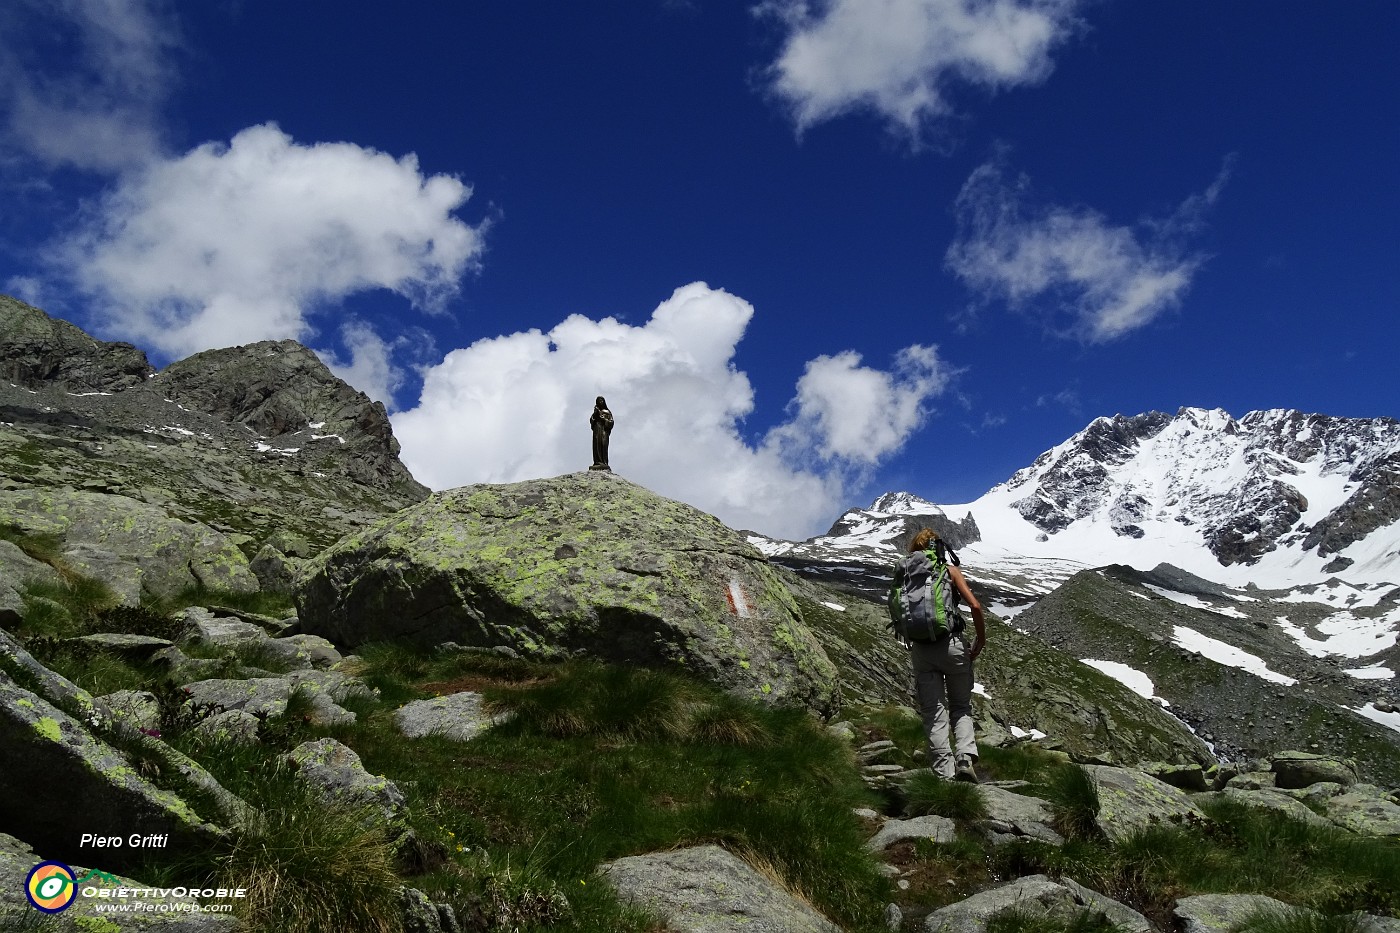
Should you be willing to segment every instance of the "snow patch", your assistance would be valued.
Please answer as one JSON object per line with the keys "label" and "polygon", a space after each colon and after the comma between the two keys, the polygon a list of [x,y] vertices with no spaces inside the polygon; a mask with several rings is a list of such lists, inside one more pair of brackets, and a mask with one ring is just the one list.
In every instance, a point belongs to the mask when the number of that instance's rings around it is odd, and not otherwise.
{"label": "snow patch", "polygon": [[1305,629],[1280,617],[1276,622],[1306,653],[1314,657],[1333,655],[1355,658],[1370,657],[1397,644],[1397,611],[1378,618],[1361,618],[1348,611],[1342,611],[1332,615],[1315,627],[1315,631],[1324,638],[1315,637]]}
{"label": "snow patch", "polygon": [[821,605],[834,610],[843,612],[846,611],[846,607],[842,605],[831,602],[822,601]]}
{"label": "snow patch", "polygon": [[1150,584],[1146,584],[1147,588],[1168,599],[1180,604],[1232,618],[1244,619],[1249,618],[1246,614],[1232,607],[1218,607],[1205,601],[1194,594],[1183,593]]}
{"label": "snow patch", "polygon": [[1196,652],[1217,663],[1237,668],[1269,681],[1286,685],[1296,684],[1296,679],[1270,670],[1264,660],[1227,643],[1214,639],[1186,626],[1174,626],[1174,637],[1175,644],[1187,650]]}
{"label": "snow patch", "polygon": [[271,452],[286,456],[291,456],[297,454],[301,448],[275,448],[260,441],[252,443],[251,447],[258,452]]}
{"label": "snow patch", "polygon": [[1351,709],[1355,712],[1366,718],[1400,732],[1400,712],[1383,712],[1377,709],[1374,704],[1368,703],[1363,707]]}
{"label": "snow patch", "polygon": [[1164,706],[1170,705],[1163,700],[1155,696],[1155,686],[1148,675],[1129,666],[1118,662],[1096,659],[1081,659],[1082,663],[1091,666],[1124,685],[1142,697],[1159,702]]}
{"label": "snow patch", "polygon": [[1364,680],[1390,680],[1395,678],[1395,672],[1387,667],[1377,665],[1355,669],[1347,669],[1342,672],[1357,679]]}

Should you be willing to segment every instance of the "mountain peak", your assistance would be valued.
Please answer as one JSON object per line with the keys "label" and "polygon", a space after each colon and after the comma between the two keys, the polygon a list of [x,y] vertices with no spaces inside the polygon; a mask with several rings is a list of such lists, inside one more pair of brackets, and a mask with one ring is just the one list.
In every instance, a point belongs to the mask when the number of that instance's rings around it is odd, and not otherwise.
{"label": "mountain peak", "polygon": [[934,503],[906,491],[886,493],[876,498],[867,511],[882,513],[897,513],[942,514],[942,509]]}

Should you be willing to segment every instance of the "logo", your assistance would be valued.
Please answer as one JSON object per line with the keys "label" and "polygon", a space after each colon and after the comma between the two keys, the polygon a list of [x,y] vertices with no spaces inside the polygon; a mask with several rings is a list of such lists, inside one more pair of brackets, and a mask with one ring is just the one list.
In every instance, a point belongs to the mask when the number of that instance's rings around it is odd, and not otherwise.
{"label": "logo", "polygon": [[77,896],[77,883],[72,870],[61,862],[47,861],[39,864],[32,869],[26,880],[26,895],[30,903],[39,911],[52,914],[60,912],[70,906]]}

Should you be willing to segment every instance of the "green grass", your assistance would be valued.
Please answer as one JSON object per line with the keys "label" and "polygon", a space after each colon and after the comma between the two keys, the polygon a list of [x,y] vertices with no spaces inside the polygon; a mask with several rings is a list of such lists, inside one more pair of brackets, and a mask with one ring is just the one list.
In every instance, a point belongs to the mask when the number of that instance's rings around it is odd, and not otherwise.
{"label": "green grass", "polygon": [[1400,842],[1390,838],[1359,836],[1338,828],[1312,826],[1279,814],[1223,799],[1204,804],[1210,823],[1153,827],[1115,845],[1101,839],[1072,840],[1061,849],[1033,841],[999,848],[992,853],[1000,872],[1011,875],[1039,872],[1071,876],[1084,885],[1118,899],[1154,918],[1169,915],[1171,899],[1190,894],[1221,893],[1264,894],[1294,905],[1333,914],[1357,911],[1385,914],[1400,911],[1400,893],[1393,880],[1400,876]]}
{"label": "green grass", "polygon": [[56,567],[62,566],[62,537],[55,534],[25,532],[13,526],[0,526],[0,540],[10,541],[35,560]]}
{"label": "green grass", "polygon": [[295,614],[296,610],[290,594],[262,591],[246,593],[196,586],[190,586],[173,595],[158,598],[146,597],[142,600],[154,610],[168,615],[192,606],[219,607],[275,618],[282,618]]}
{"label": "green grass", "polygon": [[224,661],[223,668],[218,676],[226,678],[241,678],[261,676],[265,673],[278,674],[288,673],[300,667],[290,655],[278,651],[276,647],[264,641],[251,641],[231,645],[190,642],[181,647],[182,652],[191,659]]}
{"label": "green grass", "polygon": [[984,780],[998,780],[1002,781],[1021,780],[1029,782],[1037,791],[1043,791],[1062,770],[1072,767],[1065,756],[1047,751],[1032,743],[1020,743],[1006,748],[984,747],[979,749],[978,769]]}
{"label": "green grass", "polygon": [[1100,809],[1100,803],[1097,787],[1091,775],[1084,768],[1077,766],[1067,766],[1052,772],[1046,784],[1045,798],[1049,801],[1054,816],[1053,827],[1068,839],[1090,839],[1099,835],[1097,820]]}
{"label": "green grass", "polygon": [[[465,929],[556,930],[580,933],[650,933],[656,919],[619,901],[597,874],[600,864],[624,856],[707,843],[722,844],[771,875],[851,933],[876,933],[891,898],[917,913],[1023,874],[1067,875],[1168,925],[1174,898],[1195,893],[1261,893],[1324,913],[1260,921],[1259,933],[1350,933],[1348,911],[1400,912],[1400,842],[1310,826],[1223,800],[1204,805],[1212,822],[1156,827],[1116,845],[1093,831],[1096,792],[1085,771],[1033,746],[983,749],[979,769],[984,779],[1027,781],[1019,790],[1051,801],[1068,842],[1060,848],[1029,841],[991,847],[974,832],[983,804],[975,786],[917,776],[907,788],[907,814],[934,813],[960,821],[960,838],[951,844],[915,843],[896,855],[915,881],[909,892],[897,892],[864,848],[866,832],[851,811],[879,802],[861,781],[851,748],[801,711],[767,708],[673,673],[576,661],[554,664],[509,659],[483,652],[433,652],[397,645],[362,646],[357,674],[381,694],[345,702],[360,718],[351,726],[318,729],[305,722],[306,696],[294,697],[287,716],[263,724],[257,748],[198,745],[181,734],[195,721],[181,710],[178,691],[163,691],[169,739],[262,813],[250,831],[191,861],[153,863],[142,880],[206,878],[258,889],[243,918],[251,931],[377,930],[397,933],[397,886],[406,883],[453,907]],[[331,735],[358,751],[368,771],[394,779],[408,798],[414,843],[402,846],[308,793],[282,762],[285,752],[304,740]],[[514,718],[466,744],[435,737],[407,740],[393,726],[392,710],[410,700],[465,690],[483,693],[491,710],[511,710]],[[26,628],[35,655],[94,693],[151,687],[155,672],[117,656],[69,647]],[[174,622],[158,607],[119,611],[72,589],[70,580],[53,601],[69,619],[67,631],[110,630],[158,635]],[[890,708],[851,716],[865,740],[888,737],[910,752],[922,748],[921,725],[903,709]],[[997,933],[1086,933],[1097,928],[1022,918]],[[136,766],[161,783],[160,763],[134,747],[123,747]],[[230,665],[268,668],[270,659],[234,654]]]}
{"label": "green grass", "polygon": [[95,632],[102,613],[117,604],[117,598],[106,585],[92,578],[75,575],[56,581],[29,580],[22,585],[21,592],[24,608],[19,634],[59,637],[74,637]]}
{"label": "green grass", "polygon": [[92,646],[46,638],[34,638],[26,642],[25,647],[38,661],[96,697],[122,690],[147,690],[157,678],[156,672],[150,666]]}
{"label": "green grass", "polygon": [[398,889],[403,883],[397,870],[397,852],[387,830],[362,812],[333,805],[303,783],[281,755],[256,747],[219,745],[192,749],[226,789],[238,795],[258,812],[257,818],[216,849],[147,871],[157,882],[188,878],[192,873],[214,886],[247,888],[248,894],[235,909],[249,933],[327,933],[350,930],[372,933],[399,933],[401,928]]}
{"label": "green grass", "polygon": [[1358,914],[1347,914],[1329,915],[1311,911],[1292,909],[1266,909],[1257,912],[1243,922],[1232,927],[1231,933],[1364,933],[1367,927]]}
{"label": "green grass", "polygon": [[365,649],[363,677],[390,695],[423,695],[401,676],[448,691],[471,688],[483,692],[495,707],[514,709],[516,718],[465,745],[433,737],[407,742],[380,711],[343,733],[373,773],[412,776],[404,786],[419,838],[446,861],[423,880],[424,890],[452,904],[462,917],[526,918],[559,930],[641,932],[652,928],[646,916],[619,903],[595,875],[598,864],[622,856],[703,843],[718,843],[769,869],[837,921],[854,930],[877,930],[891,886],[877,871],[852,808],[870,803],[847,748],[804,712],[765,708],[685,678],[644,669],[577,663],[542,665],[468,653],[427,654],[383,647]]}
{"label": "green grass", "polygon": [[985,818],[987,813],[986,805],[975,784],[943,780],[928,770],[914,776],[905,788],[907,796],[905,807],[905,816],[936,815],[968,823]]}

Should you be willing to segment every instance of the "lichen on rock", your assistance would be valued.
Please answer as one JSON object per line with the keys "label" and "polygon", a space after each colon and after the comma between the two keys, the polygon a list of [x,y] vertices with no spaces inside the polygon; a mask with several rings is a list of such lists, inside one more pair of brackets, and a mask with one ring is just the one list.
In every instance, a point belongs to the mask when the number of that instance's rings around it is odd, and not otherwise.
{"label": "lichen on rock", "polygon": [[477,485],[441,492],[345,540],[310,563],[297,594],[302,632],[322,635],[347,648],[376,640],[401,639],[427,646],[448,642],[481,647],[506,646],[524,655],[546,658],[580,654],[603,660],[685,670],[744,695],[831,712],[838,700],[837,672],[802,618],[794,598],[762,555],[716,518],[609,473],[585,472],[503,485]]}

